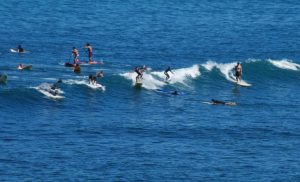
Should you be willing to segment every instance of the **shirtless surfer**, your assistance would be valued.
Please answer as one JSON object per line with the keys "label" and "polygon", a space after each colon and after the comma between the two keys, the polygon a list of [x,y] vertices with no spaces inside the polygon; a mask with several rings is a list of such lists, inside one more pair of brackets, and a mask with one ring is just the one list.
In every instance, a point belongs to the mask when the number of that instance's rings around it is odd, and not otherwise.
{"label": "shirtless surfer", "polygon": [[92,54],[93,50],[92,47],[88,42],[84,48],[86,48],[88,51],[89,62],[90,64],[93,60],[92,59],[93,54],[92,56],[93,52]]}
{"label": "shirtless surfer", "polygon": [[79,58],[79,53],[77,49],[75,48],[77,47],[73,47],[72,50],[73,59],[73,63],[75,64],[79,61],[78,56]]}

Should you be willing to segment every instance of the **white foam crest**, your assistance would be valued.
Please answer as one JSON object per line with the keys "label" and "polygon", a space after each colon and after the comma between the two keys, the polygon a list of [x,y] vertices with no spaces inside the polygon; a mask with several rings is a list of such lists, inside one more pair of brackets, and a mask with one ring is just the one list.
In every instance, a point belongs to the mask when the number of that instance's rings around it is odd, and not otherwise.
{"label": "white foam crest", "polygon": [[204,64],[201,65],[207,70],[210,71],[219,64],[213,61],[208,61]]}
{"label": "white foam crest", "polygon": [[296,71],[300,69],[300,65],[292,62],[293,61],[285,59],[283,60],[274,60],[268,59],[268,63],[269,62],[276,67],[283,69],[292,70]]}
{"label": "white foam crest", "polygon": [[[145,73],[143,75],[142,83],[142,87],[152,90],[161,88],[162,87],[167,84],[163,82],[154,78],[151,74]],[[128,73],[119,74],[125,78],[132,81],[132,85],[134,86],[136,82],[136,78],[137,74],[134,72],[126,72]]]}
{"label": "white foam crest", "polygon": [[234,63],[225,63],[217,64],[216,66],[225,77],[227,80],[232,81],[234,82],[235,80],[234,81],[234,76],[232,71],[235,65],[236,65],[235,61]]}
{"label": "white foam crest", "polygon": [[[186,68],[176,69],[172,70],[174,74],[170,73],[169,72],[170,78],[169,84],[170,83],[172,84],[177,83],[181,83],[185,84],[185,81],[189,78],[196,78],[201,75],[200,71],[199,70],[199,66],[197,65],[193,65],[192,67]],[[165,80],[166,76],[165,74],[164,76],[164,71],[160,71],[162,72],[151,72],[151,74],[155,75],[164,80]]]}

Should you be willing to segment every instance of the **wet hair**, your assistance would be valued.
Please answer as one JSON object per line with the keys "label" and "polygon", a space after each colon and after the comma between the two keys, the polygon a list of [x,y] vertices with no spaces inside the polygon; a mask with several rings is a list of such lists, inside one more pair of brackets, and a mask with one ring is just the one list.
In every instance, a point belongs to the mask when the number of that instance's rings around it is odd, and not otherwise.
{"label": "wet hair", "polygon": [[90,44],[88,43],[86,43],[86,46],[90,46]]}
{"label": "wet hair", "polygon": [[71,48],[74,49],[76,49],[76,47]]}

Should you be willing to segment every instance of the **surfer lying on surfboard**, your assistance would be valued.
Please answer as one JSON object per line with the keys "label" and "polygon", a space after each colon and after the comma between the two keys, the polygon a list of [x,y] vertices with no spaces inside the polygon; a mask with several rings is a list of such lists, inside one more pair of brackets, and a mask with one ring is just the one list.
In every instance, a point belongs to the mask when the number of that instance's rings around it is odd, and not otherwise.
{"label": "surfer lying on surfboard", "polygon": [[228,105],[232,106],[236,105],[236,102],[226,102],[213,99],[212,98],[210,104],[217,105]]}

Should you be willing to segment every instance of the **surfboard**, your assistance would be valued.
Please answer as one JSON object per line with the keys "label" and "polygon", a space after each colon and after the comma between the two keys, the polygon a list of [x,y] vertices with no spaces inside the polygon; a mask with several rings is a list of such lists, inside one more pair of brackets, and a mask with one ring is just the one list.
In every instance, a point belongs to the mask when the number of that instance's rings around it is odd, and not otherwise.
{"label": "surfboard", "polygon": [[142,85],[143,84],[141,79],[137,79],[135,85],[137,87],[141,87]]}
{"label": "surfboard", "polygon": [[[38,91],[48,97],[54,99],[60,99],[64,98],[63,96],[59,95],[59,93],[58,89],[52,90],[51,89],[37,88]],[[56,93],[58,94],[55,94]]]}
{"label": "surfboard", "polygon": [[85,84],[90,88],[95,89],[102,89],[104,91],[105,90],[105,86],[102,85],[98,83],[94,84],[89,83]]}
{"label": "surfboard", "polygon": [[6,83],[7,79],[8,76],[5,74],[0,74],[0,83],[3,83],[1,84]]}
{"label": "surfboard", "polygon": [[252,85],[243,81],[235,81],[236,84],[240,86],[246,87],[250,87]]}
{"label": "surfboard", "polygon": [[15,53],[29,53],[29,51],[25,51],[25,49],[23,52],[19,52],[18,49],[12,48],[11,47],[10,52]]}

